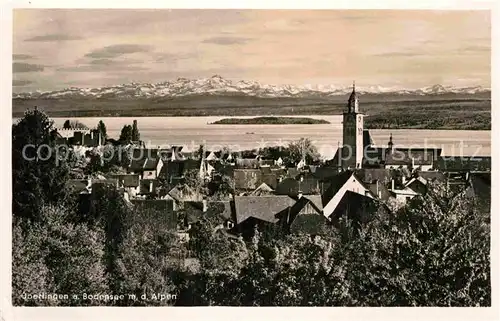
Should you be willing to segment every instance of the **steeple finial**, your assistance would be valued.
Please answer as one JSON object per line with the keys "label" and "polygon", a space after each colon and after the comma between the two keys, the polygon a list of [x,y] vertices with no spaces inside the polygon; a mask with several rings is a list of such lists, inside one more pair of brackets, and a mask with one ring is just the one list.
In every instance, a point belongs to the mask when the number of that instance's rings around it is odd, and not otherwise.
{"label": "steeple finial", "polygon": [[353,91],[355,91],[355,80],[353,80]]}

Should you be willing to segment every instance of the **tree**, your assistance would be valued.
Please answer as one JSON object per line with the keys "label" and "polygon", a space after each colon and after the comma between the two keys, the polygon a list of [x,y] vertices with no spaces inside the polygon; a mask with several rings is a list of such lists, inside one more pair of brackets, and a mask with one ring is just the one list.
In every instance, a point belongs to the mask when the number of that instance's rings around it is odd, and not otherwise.
{"label": "tree", "polygon": [[[14,225],[13,260],[13,301],[19,305],[71,305],[100,304],[98,301],[84,301],[82,295],[84,293],[101,293],[106,291],[104,268],[102,264],[103,252],[103,239],[102,232],[85,224],[77,224],[73,223],[67,209],[60,206],[45,206],[41,209],[43,220],[31,225],[23,232],[19,224]],[[23,293],[29,294],[50,293],[68,294],[69,298],[65,300],[33,300],[22,297]],[[80,297],[75,297],[71,295],[76,294]]]}
{"label": "tree", "polygon": [[133,122],[131,135],[132,137],[132,141],[139,141],[140,139],[140,134],[137,125],[137,120],[134,120]]}
{"label": "tree", "polygon": [[69,176],[69,168],[65,159],[66,155],[62,153],[62,149],[56,147],[52,122],[45,113],[36,109],[28,110],[18,122],[12,126],[13,207],[13,215],[33,219],[39,219],[39,214],[43,204],[57,202],[65,197],[67,191],[64,187]]}
{"label": "tree", "polygon": [[316,147],[312,143],[309,139],[305,138],[301,138],[301,139],[295,142],[291,142],[288,146],[288,152],[289,156],[285,158],[285,162],[297,165],[304,157],[307,164],[311,164],[316,162],[320,160],[320,155]]}
{"label": "tree", "polygon": [[97,126],[97,129],[99,133],[100,131],[103,140],[107,139],[108,138],[107,133],[107,131],[105,123],[101,120],[100,120]]}
{"label": "tree", "polygon": [[122,144],[126,144],[132,141],[133,140],[132,127],[133,126],[128,125],[124,125],[124,126],[121,131],[120,137],[119,139]]}
{"label": "tree", "polygon": [[72,128],[70,120],[69,119],[65,121],[63,127],[65,129],[70,129]]}

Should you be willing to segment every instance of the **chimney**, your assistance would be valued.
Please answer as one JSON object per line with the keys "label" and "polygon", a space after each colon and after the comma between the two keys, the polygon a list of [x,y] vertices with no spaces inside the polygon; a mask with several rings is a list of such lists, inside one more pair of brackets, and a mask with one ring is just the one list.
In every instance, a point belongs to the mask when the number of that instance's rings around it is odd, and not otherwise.
{"label": "chimney", "polygon": [[203,213],[206,213],[208,209],[208,203],[207,199],[203,199],[202,204],[203,202]]}
{"label": "chimney", "polygon": [[396,180],[392,179],[391,184],[391,189],[394,190],[395,190],[395,181]]}
{"label": "chimney", "polygon": [[403,174],[402,179],[402,183],[404,186],[406,182],[406,178]]}
{"label": "chimney", "polygon": [[415,169],[415,160],[412,156],[412,160],[411,158],[412,162],[412,169]]}
{"label": "chimney", "polygon": [[379,188],[379,182],[377,179],[376,184],[376,193],[379,198],[380,198],[380,193],[381,195]]}
{"label": "chimney", "polygon": [[149,184],[149,192],[152,193],[153,191],[153,181],[150,181]]}
{"label": "chimney", "polygon": [[300,199],[301,199],[303,195],[303,192],[302,191],[298,191],[298,196],[297,194],[299,200]]}
{"label": "chimney", "polygon": [[467,182],[468,181],[469,181],[470,176],[470,172],[466,172],[466,178],[465,176]]}
{"label": "chimney", "polygon": [[91,187],[92,183],[92,179],[90,178],[88,178],[87,181],[87,187]]}

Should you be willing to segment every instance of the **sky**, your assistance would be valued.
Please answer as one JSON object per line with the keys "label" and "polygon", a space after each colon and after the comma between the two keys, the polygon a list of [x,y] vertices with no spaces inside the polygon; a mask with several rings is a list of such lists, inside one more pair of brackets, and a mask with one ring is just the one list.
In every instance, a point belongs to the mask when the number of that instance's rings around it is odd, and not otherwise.
{"label": "sky", "polygon": [[490,88],[491,74],[491,20],[489,11],[343,10],[275,10],[163,9],[149,10],[127,9],[14,9],[13,34],[13,92],[56,90],[69,87],[98,87],[133,82],[155,83],[177,79],[209,77],[216,74],[231,80],[251,80],[269,84],[318,85],[349,86],[354,79],[360,86],[376,86],[406,88],[417,88],[439,84],[463,87],[479,85]]}

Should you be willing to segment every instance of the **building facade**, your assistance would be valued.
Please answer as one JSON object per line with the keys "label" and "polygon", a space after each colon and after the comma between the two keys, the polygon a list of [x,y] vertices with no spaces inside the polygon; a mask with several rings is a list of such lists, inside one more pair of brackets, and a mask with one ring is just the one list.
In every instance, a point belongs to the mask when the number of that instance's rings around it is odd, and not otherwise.
{"label": "building facade", "polygon": [[359,110],[359,100],[355,88],[355,84],[353,84],[353,90],[349,98],[347,106],[347,111],[343,113],[343,143],[341,157],[343,168],[361,168],[363,160],[363,155],[364,145],[363,138],[364,136],[363,131],[364,115]]}

